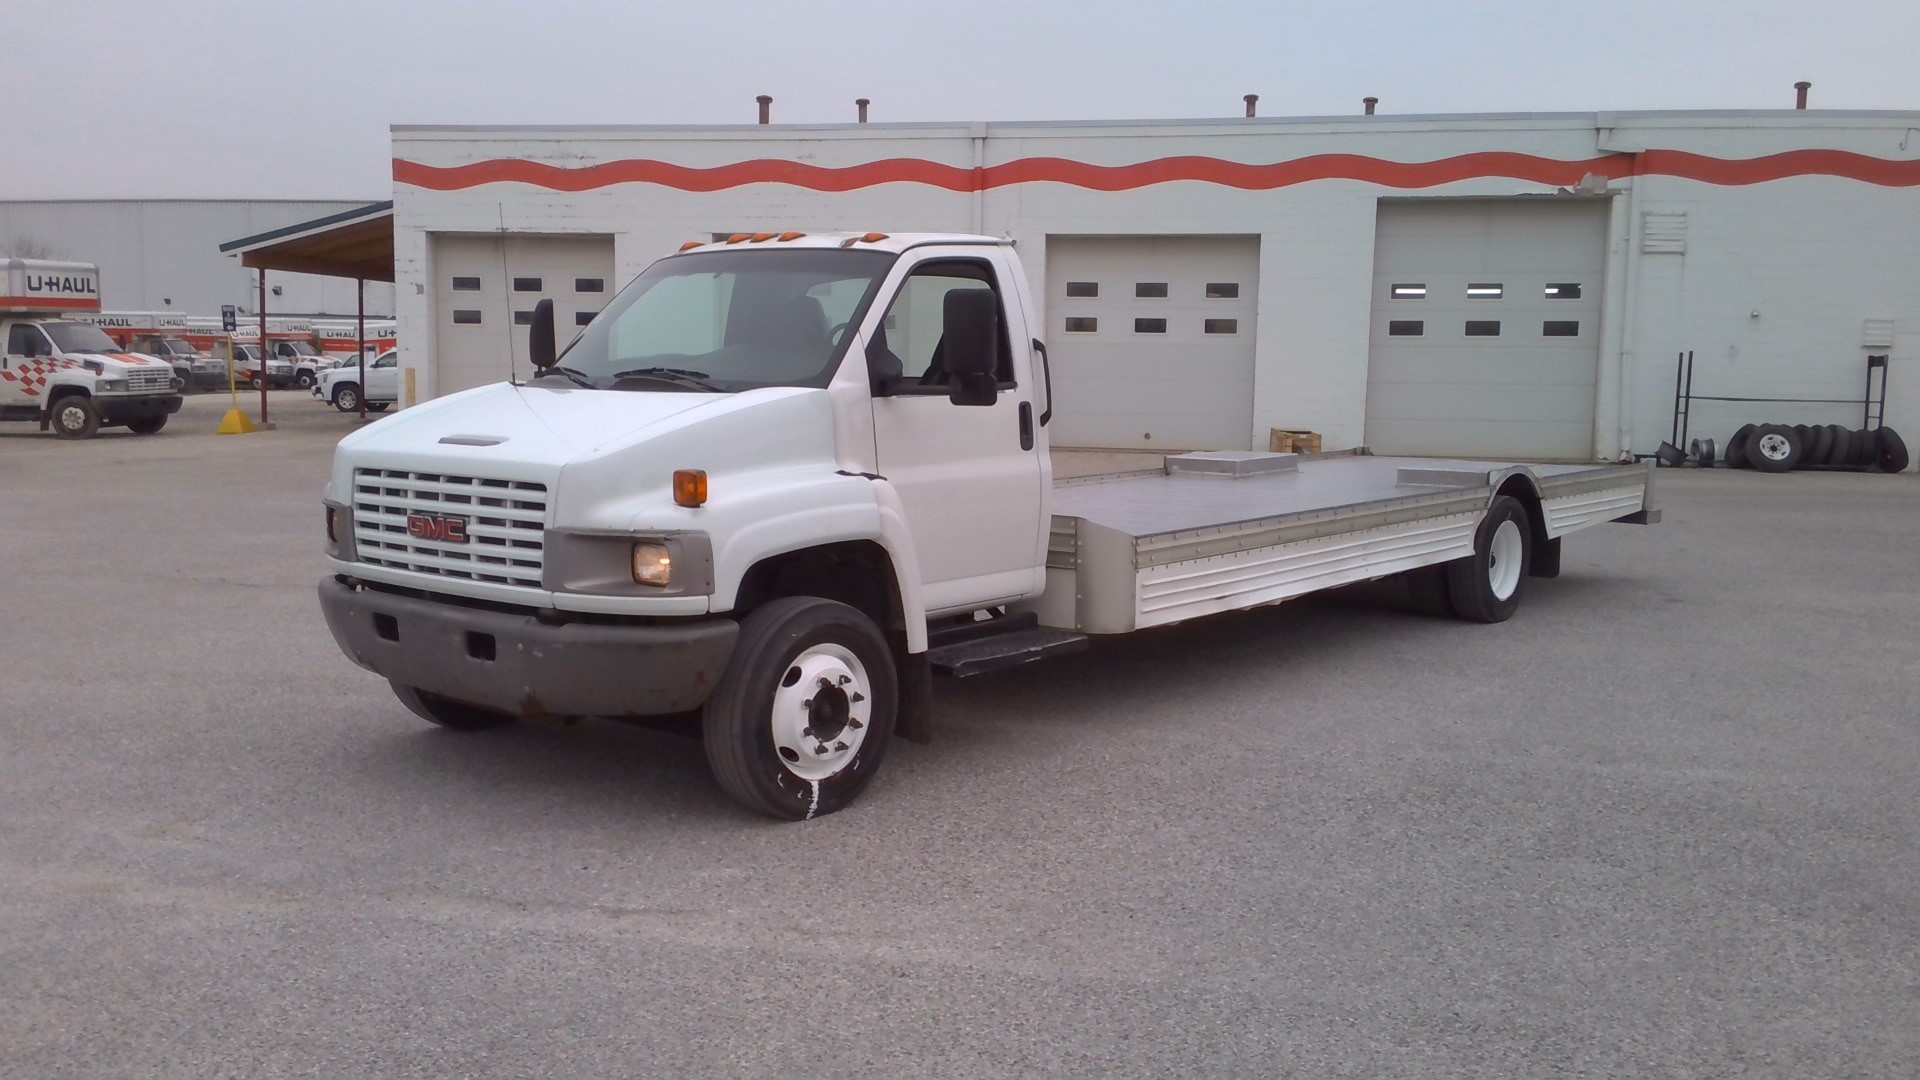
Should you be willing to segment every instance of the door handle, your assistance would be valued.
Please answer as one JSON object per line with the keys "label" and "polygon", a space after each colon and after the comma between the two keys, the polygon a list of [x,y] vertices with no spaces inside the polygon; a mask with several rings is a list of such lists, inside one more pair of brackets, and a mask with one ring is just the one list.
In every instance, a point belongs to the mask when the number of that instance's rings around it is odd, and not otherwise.
{"label": "door handle", "polygon": [[1023,400],[1018,406],[1020,442],[1022,451],[1031,451],[1034,447],[1033,413],[1031,403]]}

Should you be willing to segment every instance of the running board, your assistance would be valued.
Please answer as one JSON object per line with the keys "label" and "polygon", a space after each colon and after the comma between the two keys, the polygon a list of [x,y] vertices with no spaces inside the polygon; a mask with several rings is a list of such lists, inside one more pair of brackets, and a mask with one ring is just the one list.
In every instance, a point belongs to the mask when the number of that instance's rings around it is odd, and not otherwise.
{"label": "running board", "polygon": [[963,678],[1015,667],[1051,657],[1082,651],[1088,647],[1088,638],[1082,634],[1035,626],[932,647],[926,656],[934,673]]}

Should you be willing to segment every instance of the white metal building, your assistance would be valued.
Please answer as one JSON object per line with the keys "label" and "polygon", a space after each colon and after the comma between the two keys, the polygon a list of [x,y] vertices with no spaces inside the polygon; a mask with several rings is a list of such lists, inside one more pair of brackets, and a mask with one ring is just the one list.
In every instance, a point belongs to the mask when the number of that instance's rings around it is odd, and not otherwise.
{"label": "white metal building", "polygon": [[[768,230],[970,231],[1013,237],[1042,304],[1059,405],[1055,442],[1086,447],[1265,447],[1270,427],[1318,430],[1329,447],[1368,444],[1380,452],[1583,459],[1651,452],[1669,433],[1677,351],[1694,350],[1698,394],[1826,398],[1861,397],[1868,354],[1892,354],[1888,423],[1920,419],[1920,289],[1920,113],[1785,111],[1337,117],[1136,122],[622,128],[395,128],[395,263],[402,358],[423,398],[506,377],[511,353],[525,363],[524,317],[539,296],[555,298],[562,326],[590,316],[624,280],[689,239]],[[1693,432],[1723,438],[1745,420],[1862,425],[1858,406],[1702,406]]]}
{"label": "white metal building", "polygon": [[[115,311],[167,311],[193,315],[217,315],[222,304],[234,304],[248,314],[258,310],[257,278],[235,258],[219,253],[220,243],[363,207],[368,200],[26,200],[0,201],[0,253],[90,262],[101,266],[102,307]],[[357,307],[354,281],[308,274],[274,273],[269,278],[268,309],[274,313],[353,316]],[[368,316],[393,315],[393,286],[374,282],[367,287]]]}

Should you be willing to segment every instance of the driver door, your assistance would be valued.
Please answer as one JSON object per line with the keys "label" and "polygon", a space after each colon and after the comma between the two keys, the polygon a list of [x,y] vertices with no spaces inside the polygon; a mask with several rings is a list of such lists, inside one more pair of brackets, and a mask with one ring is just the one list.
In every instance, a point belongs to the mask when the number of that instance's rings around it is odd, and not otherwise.
{"label": "driver door", "polygon": [[[900,370],[891,390],[873,401],[877,465],[904,504],[919,564],[928,614],[966,611],[1031,595],[1039,590],[1044,574],[1039,558],[1046,473],[1030,436],[1023,441],[1021,406],[1031,398],[1030,388],[1018,385],[1008,338],[1007,301],[995,262],[974,248],[920,250],[881,318],[868,335],[870,363]],[[999,390],[991,406],[961,406],[949,401],[948,377],[939,360],[945,295],[955,289],[991,289],[1000,300]]]}
{"label": "driver door", "polygon": [[37,362],[52,355],[51,343],[37,326],[17,322],[8,328],[4,356],[0,356],[0,406],[40,405],[44,403],[45,372]]}

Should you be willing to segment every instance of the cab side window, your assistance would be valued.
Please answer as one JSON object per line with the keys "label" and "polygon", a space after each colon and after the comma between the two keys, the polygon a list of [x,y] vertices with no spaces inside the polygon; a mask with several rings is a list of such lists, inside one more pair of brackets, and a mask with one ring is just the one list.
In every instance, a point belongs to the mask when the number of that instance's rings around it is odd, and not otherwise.
{"label": "cab side window", "polygon": [[31,357],[51,355],[51,350],[48,346],[44,335],[38,327],[26,324],[16,324],[10,328],[6,351],[9,355]]}
{"label": "cab side window", "polygon": [[[938,260],[917,266],[903,283],[869,344],[869,368],[874,371],[891,371],[897,361],[899,375],[890,381],[896,394],[947,394],[949,375],[941,362],[942,326],[946,295],[956,290],[987,290],[1000,297],[991,266],[982,260]],[[1003,300],[999,305],[1001,334],[998,351],[998,379],[1002,389],[1014,386],[1012,359]]]}

